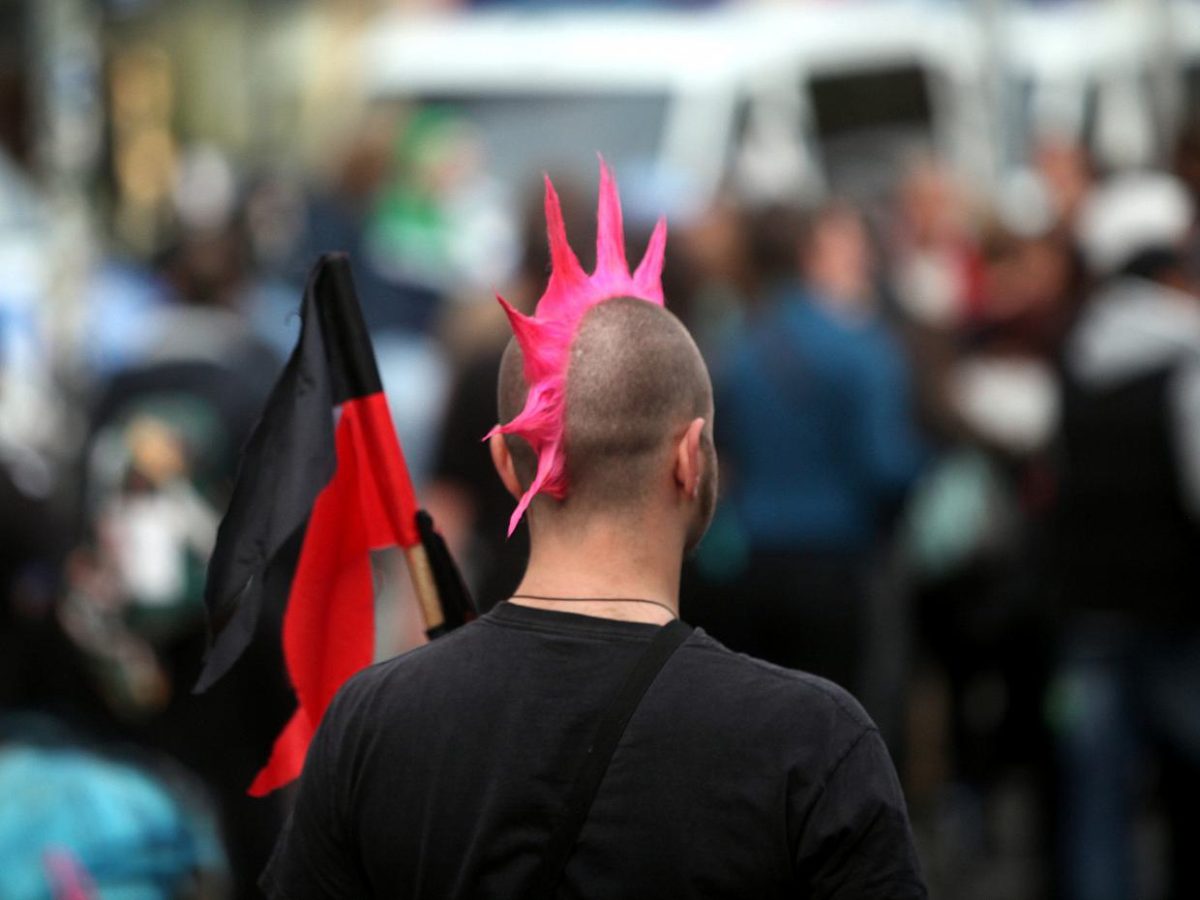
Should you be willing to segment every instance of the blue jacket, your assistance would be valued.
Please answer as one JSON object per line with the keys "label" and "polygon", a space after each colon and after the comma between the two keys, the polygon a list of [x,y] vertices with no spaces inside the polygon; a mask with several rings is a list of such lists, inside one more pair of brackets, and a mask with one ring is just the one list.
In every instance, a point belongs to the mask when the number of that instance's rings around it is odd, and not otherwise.
{"label": "blue jacket", "polygon": [[730,499],[753,548],[779,550],[852,551],[867,549],[878,535],[882,513],[899,499],[918,472],[924,453],[913,423],[908,367],[897,342],[879,318],[855,322],[838,318],[797,285],[778,289],[769,306],[735,333],[716,380],[717,440],[730,477]]}

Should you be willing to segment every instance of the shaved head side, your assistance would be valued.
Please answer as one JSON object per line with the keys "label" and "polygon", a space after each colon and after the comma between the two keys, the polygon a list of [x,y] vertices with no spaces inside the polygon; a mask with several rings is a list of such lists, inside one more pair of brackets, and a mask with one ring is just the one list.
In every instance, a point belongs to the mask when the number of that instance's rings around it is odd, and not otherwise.
{"label": "shaved head side", "polygon": [[[657,472],[666,471],[671,451],[671,439],[695,417],[708,419],[707,440],[711,441],[712,391],[708,372],[693,339],[677,318],[665,308],[634,298],[615,298],[598,304],[586,313],[571,346],[566,382],[565,453],[569,490],[562,507],[581,511],[622,509],[645,501]],[[523,409],[526,393],[520,348],[511,340],[501,364],[498,401],[501,422],[508,422]],[[537,461],[525,440],[511,436],[506,438],[523,486],[531,481]]]}

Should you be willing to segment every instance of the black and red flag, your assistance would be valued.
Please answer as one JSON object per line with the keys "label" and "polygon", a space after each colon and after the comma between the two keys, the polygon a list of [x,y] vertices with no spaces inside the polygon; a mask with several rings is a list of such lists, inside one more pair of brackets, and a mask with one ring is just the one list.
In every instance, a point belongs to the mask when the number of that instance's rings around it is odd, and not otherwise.
{"label": "black and red flag", "polygon": [[205,590],[211,644],[196,689],[203,692],[232,667],[254,636],[267,606],[285,602],[281,642],[298,709],[277,739],[270,758],[249,789],[254,796],[265,794],[298,777],[311,739],[330,700],[347,678],[372,662],[374,650],[374,590],[369,552],[396,545],[404,549],[430,638],[456,627],[473,616],[469,596],[427,514],[420,511],[393,424],[344,254],[326,254],[315,265],[303,294],[301,335],[244,450],[231,503],[219,529]]}

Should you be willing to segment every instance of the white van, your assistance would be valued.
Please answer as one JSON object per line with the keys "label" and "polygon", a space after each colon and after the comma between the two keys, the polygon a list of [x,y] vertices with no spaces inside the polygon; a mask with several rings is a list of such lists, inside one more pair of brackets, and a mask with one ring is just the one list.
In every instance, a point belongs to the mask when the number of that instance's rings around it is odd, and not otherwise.
{"label": "white van", "polygon": [[600,149],[624,173],[641,173],[663,193],[703,204],[726,180],[761,198],[819,194],[827,190],[870,199],[893,182],[901,158],[925,150],[945,158],[967,179],[985,187],[999,183],[1005,172],[1026,162],[1028,149],[1039,134],[1050,131],[1080,140],[1108,167],[1163,162],[1175,129],[1200,101],[1200,8],[1188,0],[1156,5],[1109,3],[959,5],[915,0],[864,0],[855,3],[720,7],[700,12],[591,10],[486,12],[425,20],[393,14],[370,27],[364,48],[368,89],[375,99],[445,104],[480,124],[498,176],[520,180],[548,167],[594,178],[593,152]]}
{"label": "white van", "polygon": [[1164,4],[1157,6],[1109,3],[1074,3],[1052,6],[1024,6],[1012,8],[1001,24],[1004,66],[1009,88],[1006,99],[1003,157],[1010,162],[1019,162],[1032,136],[1049,130],[1088,146],[1099,163],[1106,167],[1140,166],[1161,160],[1171,137],[1168,105],[1179,80],[1178,56],[1163,49],[1163,33],[1173,12]]}
{"label": "white van", "polygon": [[971,21],[953,7],[909,2],[866,2],[846,5],[751,8],[736,6],[696,12],[574,10],[489,12],[430,20],[393,15],[376,22],[366,36],[363,55],[371,98],[444,106],[479,124],[494,173],[516,183],[544,169],[595,178],[594,152],[601,151],[627,180],[641,178],[676,217],[704,203],[726,181],[762,199],[829,190],[868,196],[882,188],[902,155],[927,150],[948,157],[969,175],[985,175],[993,165],[987,113],[979,100],[981,81],[978,34]]}

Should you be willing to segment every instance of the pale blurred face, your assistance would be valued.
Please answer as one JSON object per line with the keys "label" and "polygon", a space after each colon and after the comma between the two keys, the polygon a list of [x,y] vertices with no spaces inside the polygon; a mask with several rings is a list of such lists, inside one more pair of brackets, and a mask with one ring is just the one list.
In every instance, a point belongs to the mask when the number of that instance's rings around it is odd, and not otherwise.
{"label": "pale blurred face", "polygon": [[873,260],[868,235],[860,217],[852,210],[838,210],[827,214],[815,226],[806,257],[805,276],[810,285],[827,299],[849,309],[857,309],[871,306],[873,291],[872,274]]}
{"label": "pale blurred face", "polygon": [[903,182],[900,198],[902,216],[910,238],[918,247],[934,247],[959,241],[965,223],[963,217],[966,204],[959,188],[949,173],[936,164],[926,163],[912,170]]}
{"label": "pale blurred face", "polygon": [[1043,141],[1037,149],[1035,155],[1035,165],[1049,191],[1058,221],[1069,222],[1073,219],[1090,187],[1092,179],[1086,152],[1080,145],[1061,139]]}

